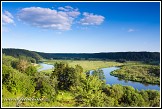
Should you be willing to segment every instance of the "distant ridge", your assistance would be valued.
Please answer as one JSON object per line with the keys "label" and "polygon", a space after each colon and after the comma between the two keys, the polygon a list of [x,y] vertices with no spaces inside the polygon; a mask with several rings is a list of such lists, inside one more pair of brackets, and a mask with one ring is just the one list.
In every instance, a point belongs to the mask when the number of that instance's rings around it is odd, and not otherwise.
{"label": "distant ridge", "polygon": [[38,60],[43,58],[48,59],[80,59],[78,60],[83,59],[87,60],[89,59],[93,59],[108,60],[106,59],[115,60],[122,59],[130,61],[159,61],[160,63],[160,53],[158,52],[149,52],[145,51],[141,52],[109,52],[93,53],[45,53],[41,52],[33,51],[22,49],[5,48],[3,48],[2,51],[2,53],[8,55],[16,57],[21,56],[19,55],[28,56]]}

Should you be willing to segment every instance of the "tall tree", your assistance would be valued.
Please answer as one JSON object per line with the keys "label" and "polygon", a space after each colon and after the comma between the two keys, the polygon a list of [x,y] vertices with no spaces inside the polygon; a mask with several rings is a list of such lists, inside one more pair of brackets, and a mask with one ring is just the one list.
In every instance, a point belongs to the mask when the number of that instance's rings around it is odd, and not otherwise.
{"label": "tall tree", "polygon": [[51,76],[51,78],[57,78],[58,82],[58,86],[60,89],[64,89],[68,90],[70,87],[71,86],[76,84],[77,78],[77,74],[75,68],[71,67],[68,67],[70,66],[66,63],[60,62],[62,63],[55,63],[55,68]]}

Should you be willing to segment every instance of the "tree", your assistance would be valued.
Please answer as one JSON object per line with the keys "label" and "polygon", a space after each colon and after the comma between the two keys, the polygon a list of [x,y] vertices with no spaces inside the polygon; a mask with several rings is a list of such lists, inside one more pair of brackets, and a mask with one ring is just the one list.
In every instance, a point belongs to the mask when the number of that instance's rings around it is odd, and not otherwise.
{"label": "tree", "polygon": [[36,67],[34,66],[29,66],[25,69],[25,73],[30,76],[34,76],[37,71]]}
{"label": "tree", "polygon": [[69,90],[70,86],[75,85],[77,80],[77,76],[76,69],[72,67],[69,67],[67,63],[59,62],[61,63],[55,63],[55,68],[52,74],[51,73],[51,78],[57,78],[58,82],[58,85],[59,89],[65,90],[63,89],[68,90]]}
{"label": "tree", "polygon": [[87,78],[81,78],[83,79],[80,85],[78,86],[73,86],[72,85],[71,90],[75,96],[76,101],[76,105],[79,106],[100,106],[100,107],[105,105],[104,103],[105,97],[103,96],[105,96],[103,92],[102,91],[102,85],[103,83],[98,77],[94,76],[90,76]]}
{"label": "tree", "polygon": [[39,98],[46,97],[44,98],[48,100],[47,101],[51,102],[55,100],[56,99],[57,91],[57,86],[58,82],[57,82],[56,78],[51,79],[51,78],[40,76],[42,75],[37,75],[34,79],[34,80],[36,84],[35,91],[35,96],[37,97],[41,97]]}
{"label": "tree", "polygon": [[104,80],[105,78],[105,77],[104,73],[102,69],[100,69],[92,71],[92,75],[95,76],[97,76],[100,80]]}
{"label": "tree", "polygon": [[13,93],[14,94],[18,93],[20,92],[26,96],[30,96],[34,91],[35,90],[33,81],[32,81],[30,77],[23,73],[21,73],[18,71],[9,66],[7,66],[3,65],[2,76],[2,82],[4,86],[5,84],[5,86],[9,92]]}
{"label": "tree", "polygon": [[76,65],[75,67],[75,71],[76,75],[75,73],[76,79],[74,86],[75,85],[76,86],[80,84],[82,73],[83,75],[83,69],[80,65]]}
{"label": "tree", "polygon": [[152,107],[159,107],[160,105],[160,93],[158,91],[154,90],[147,90],[148,95],[151,108]]}
{"label": "tree", "polygon": [[137,106],[135,107],[140,106],[144,106],[145,104],[145,102],[143,98],[141,97],[143,96],[136,92],[136,91],[133,87],[129,86],[124,86],[124,94],[122,98],[122,105],[125,106]]}
{"label": "tree", "polygon": [[17,68],[20,72],[24,72],[28,66],[29,64],[27,60],[22,59],[21,58],[17,64]]}

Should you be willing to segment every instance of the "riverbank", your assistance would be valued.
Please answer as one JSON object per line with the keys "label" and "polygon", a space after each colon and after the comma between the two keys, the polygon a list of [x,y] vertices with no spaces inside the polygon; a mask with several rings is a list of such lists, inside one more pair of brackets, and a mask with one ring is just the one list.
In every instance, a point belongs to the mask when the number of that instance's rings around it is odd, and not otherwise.
{"label": "riverbank", "polygon": [[111,75],[119,78],[120,79],[128,80],[130,81],[134,81],[146,84],[147,82],[147,84],[151,84],[160,85],[160,68],[159,66],[147,65],[128,65],[126,66],[122,66],[121,69],[116,70],[110,73]]}

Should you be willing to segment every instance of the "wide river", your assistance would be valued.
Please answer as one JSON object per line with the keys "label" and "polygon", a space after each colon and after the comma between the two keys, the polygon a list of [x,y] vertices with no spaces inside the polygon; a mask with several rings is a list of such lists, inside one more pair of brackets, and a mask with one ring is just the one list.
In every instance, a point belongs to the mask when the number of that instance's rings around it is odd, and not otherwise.
{"label": "wide river", "polygon": [[[149,89],[154,90],[160,90],[160,89],[159,85],[145,84],[144,84],[137,82],[131,81],[119,80],[118,77],[111,76],[110,73],[111,72],[115,70],[120,69],[119,67],[110,67],[108,68],[102,68],[103,71],[106,79],[106,84],[111,84],[109,85],[117,84],[126,85],[134,87],[135,89],[142,90],[142,89],[145,90]],[[43,67],[37,71],[39,71],[51,69],[54,67],[53,65],[42,63],[39,64]]]}

